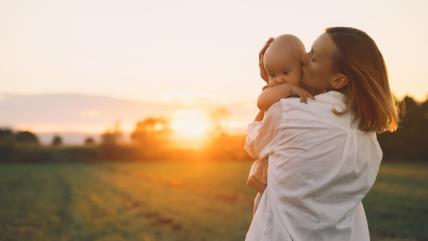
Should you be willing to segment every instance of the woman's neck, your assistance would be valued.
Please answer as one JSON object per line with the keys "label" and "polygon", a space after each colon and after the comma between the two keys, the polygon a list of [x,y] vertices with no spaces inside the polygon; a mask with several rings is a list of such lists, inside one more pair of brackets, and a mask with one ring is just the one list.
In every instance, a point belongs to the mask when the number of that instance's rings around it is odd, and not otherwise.
{"label": "woman's neck", "polygon": [[308,91],[308,92],[314,96],[319,94],[324,93],[328,91],[328,89],[315,89],[308,86],[303,83],[302,82],[302,87]]}

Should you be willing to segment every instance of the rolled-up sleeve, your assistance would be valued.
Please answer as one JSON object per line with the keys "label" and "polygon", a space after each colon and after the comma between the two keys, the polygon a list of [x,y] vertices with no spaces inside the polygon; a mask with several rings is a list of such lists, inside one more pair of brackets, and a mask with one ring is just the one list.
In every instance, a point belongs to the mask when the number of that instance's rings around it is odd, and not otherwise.
{"label": "rolled-up sleeve", "polygon": [[264,117],[262,121],[254,121],[247,125],[247,133],[245,142],[244,149],[250,157],[256,159],[260,159],[265,157],[272,153],[275,148],[277,144],[277,139],[279,135],[278,129],[281,122],[282,114],[283,114],[281,102],[277,102],[270,107],[265,113]]}

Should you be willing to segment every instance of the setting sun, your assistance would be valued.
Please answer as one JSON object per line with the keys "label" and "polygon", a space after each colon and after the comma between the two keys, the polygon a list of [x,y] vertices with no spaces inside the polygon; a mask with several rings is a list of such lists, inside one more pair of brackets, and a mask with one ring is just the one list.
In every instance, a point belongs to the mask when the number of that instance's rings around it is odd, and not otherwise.
{"label": "setting sun", "polygon": [[202,140],[205,136],[209,130],[210,122],[209,118],[206,113],[200,110],[196,109],[185,109],[181,110],[176,110],[173,114],[171,122],[171,126],[177,138],[181,139],[192,140]]}

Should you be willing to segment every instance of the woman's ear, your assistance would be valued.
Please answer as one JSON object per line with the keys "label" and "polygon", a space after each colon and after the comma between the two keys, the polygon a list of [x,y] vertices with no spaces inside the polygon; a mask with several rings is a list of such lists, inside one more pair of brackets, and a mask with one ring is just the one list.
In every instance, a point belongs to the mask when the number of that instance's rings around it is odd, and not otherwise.
{"label": "woman's ear", "polygon": [[333,78],[332,82],[330,84],[331,88],[336,90],[340,89],[344,87],[348,84],[349,80],[347,76],[343,74],[339,73],[337,73]]}

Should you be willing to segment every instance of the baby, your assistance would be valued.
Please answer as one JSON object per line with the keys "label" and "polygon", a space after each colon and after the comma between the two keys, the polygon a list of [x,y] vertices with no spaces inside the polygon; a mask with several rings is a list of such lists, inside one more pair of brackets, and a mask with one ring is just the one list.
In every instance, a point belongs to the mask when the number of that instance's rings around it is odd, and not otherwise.
{"label": "baby", "polygon": [[[274,38],[270,38],[260,52],[259,59],[261,76],[267,83],[262,92],[259,96],[257,101],[257,105],[260,110],[258,117],[263,116],[263,112],[267,110],[271,105],[279,101],[280,99],[295,96],[300,97],[301,101],[307,103],[307,98],[313,98],[311,94],[301,86],[301,58],[305,53],[305,48],[302,42],[296,37],[292,35],[286,34]],[[263,180],[267,185],[267,157],[264,159],[256,160],[252,165],[250,171],[250,175],[256,175],[258,180]],[[253,215],[254,216],[263,192],[264,188],[262,192],[258,192],[254,200]]]}

